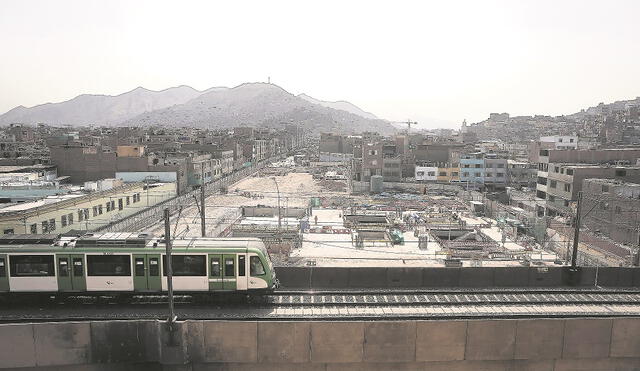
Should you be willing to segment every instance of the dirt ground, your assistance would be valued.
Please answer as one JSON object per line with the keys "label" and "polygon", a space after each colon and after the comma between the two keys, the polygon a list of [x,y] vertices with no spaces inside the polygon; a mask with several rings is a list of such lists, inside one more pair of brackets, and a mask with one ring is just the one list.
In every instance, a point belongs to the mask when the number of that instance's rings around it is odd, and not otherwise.
{"label": "dirt ground", "polygon": [[[219,231],[219,226],[233,221],[237,218],[240,206],[253,206],[262,205],[275,207],[278,203],[278,194],[275,183],[277,182],[280,193],[281,207],[308,207],[310,198],[339,194],[346,195],[346,193],[324,190],[317,181],[313,179],[312,175],[307,173],[288,173],[287,175],[275,176],[275,182],[272,176],[255,176],[246,178],[228,188],[228,194],[218,194],[207,197],[206,202],[206,225],[207,235],[213,237],[214,232]],[[201,235],[200,218],[198,209],[195,204],[184,209],[180,215],[173,215],[171,222],[173,235],[180,237],[196,237]],[[164,226],[160,223],[145,231],[159,236],[164,233]]]}

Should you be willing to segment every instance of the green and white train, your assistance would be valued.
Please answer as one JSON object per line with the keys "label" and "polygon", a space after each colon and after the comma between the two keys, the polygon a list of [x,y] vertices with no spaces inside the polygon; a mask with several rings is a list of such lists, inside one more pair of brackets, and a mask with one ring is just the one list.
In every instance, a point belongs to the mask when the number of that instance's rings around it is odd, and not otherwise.
{"label": "green and white train", "polygon": [[[9,244],[0,240],[0,294],[33,293],[71,294],[76,293],[161,293],[167,290],[165,245],[162,239],[157,239],[150,236],[125,233],[109,233],[100,235],[87,235],[74,238],[62,237],[51,243],[25,243],[13,241]],[[271,260],[263,243],[260,239],[208,238],[174,239],[172,246],[173,289],[178,293],[234,292],[248,294],[273,290],[277,283]]]}

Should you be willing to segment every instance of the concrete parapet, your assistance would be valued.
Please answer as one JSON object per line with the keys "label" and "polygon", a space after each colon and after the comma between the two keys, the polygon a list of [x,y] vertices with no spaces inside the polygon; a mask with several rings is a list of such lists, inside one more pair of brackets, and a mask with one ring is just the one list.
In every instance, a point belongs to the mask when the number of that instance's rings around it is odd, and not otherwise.
{"label": "concrete parapet", "polygon": [[311,360],[315,363],[346,363],[363,362],[364,329],[364,322],[313,322],[311,325]]}
{"label": "concrete parapet", "polygon": [[613,322],[611,319],[571,319],[565,321],[564,334],[564,339],[563,358],[605,358],[609,356],[609,351],[611,340],[611,334]]}
{"label": "concrete parapet", "polygon": [[512,320],[491,320],[487,321],[468,321],[465,357],[466,360],[506,360],[514,358],[515,339],[516,329],[516,321]]}
{"label": "concrete parapet", "polygon": [[258,363],[306,363],[310,362],[310,345],[311,324],[307,322],[258,322]]}
{"label": "concrete parapet", "polygon": [[91,353],[91,334],[90,323],[46,323],[33,325],[36,363],[40,366],[78,364],[84,364],[89,362]]}
{"label": "concrete parapet", "polygon": [[551,320],[540,319],[536,320],[521,320],[517,321],[516,326],[515,359],[552,359],[561,358],[563,349],[564,320]]}
{"label": "concrete parapet", "polygon": [[416,343],[416,322],[410,321],[396,321],[394,322],[369,322],[365,324],[364,335],[364,362],[410,362],[415,361]]}
{"label": "concrete parapet", "polygon": [[231,321],[204,321],[204,350],[205,362],[257,362],[257,322],[239,321],[235,322]]}
{"label": "concrete parapet", "polygon": [[467,334],[467,321],[417,321],[416,348],[416,361],[447,361],[464,360]]}
{"label": "concrete parapet", "polygon": [[0,369],[29,371],[157,370],[186,371],[203,370],[358,370],[544,370],[640,370],[640,318],[597,319],[458,320],[365,322],[361,321],[328,322],[280,321],[189,321],[176,323],[175,339],[170,345],[166,324],[160,321],[120,321],[0,325]]}

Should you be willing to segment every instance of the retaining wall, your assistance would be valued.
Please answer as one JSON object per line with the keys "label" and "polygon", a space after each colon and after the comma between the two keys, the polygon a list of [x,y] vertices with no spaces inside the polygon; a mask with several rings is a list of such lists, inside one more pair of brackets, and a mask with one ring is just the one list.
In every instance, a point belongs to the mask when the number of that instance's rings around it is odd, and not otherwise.
{"label": "retaining wall", "polygon": [[153,321],[123,321],[0,325],[0,368],[15,370],[248,370],[430,370],[639,370],[640,361],[640,317],[611,319],[431,321],[363,322],[300,322],[194,321],[178,322],[173,345],[167,345],[169,336],[164,323]]}
{"label": "retaining wall", "polygon": [[[350,288],[409,288],[474,287],[557,287],[574,285],[571,272],[568,267],[474,267],[452,268],[356,268],[334,267],[276,267],[276,274],[283,289],[327,289]],[[575,285],[581,286],[630,287],[640,287],[640,268],[600,267],[582,267],[576,278]]]}

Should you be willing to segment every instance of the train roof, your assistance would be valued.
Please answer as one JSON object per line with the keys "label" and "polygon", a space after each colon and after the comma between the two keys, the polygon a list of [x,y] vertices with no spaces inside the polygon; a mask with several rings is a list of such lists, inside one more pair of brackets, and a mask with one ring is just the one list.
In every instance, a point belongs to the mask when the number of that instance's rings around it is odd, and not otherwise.
{"label": "train roof", "polygon": [[[127,233],[113,233],[93,234],[89,233],[81,236],[28,235],[6,235],[0,238],[0,248],[50,248],[101,249],[144,249],[148,248],[159,249],[165,248],[164,236],[159,237],[149,234]],[[200,237],[174,239],[171,246],[176,249],[214,249],[219,248],[238,249],[255,248],[266,254],[266,249],[260,239],[254,238],[222,238]]]}

